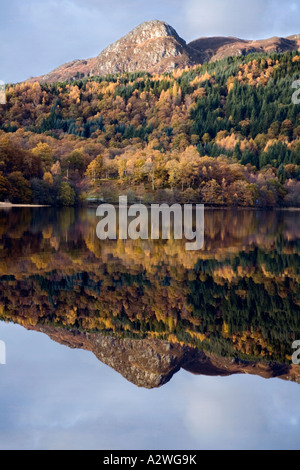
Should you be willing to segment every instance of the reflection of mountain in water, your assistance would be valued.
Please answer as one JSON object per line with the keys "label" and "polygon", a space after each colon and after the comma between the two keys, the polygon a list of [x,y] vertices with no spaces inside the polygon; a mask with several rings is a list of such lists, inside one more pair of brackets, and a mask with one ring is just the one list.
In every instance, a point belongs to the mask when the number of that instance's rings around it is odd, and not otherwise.
{"label": "reflection of mountain in water", "polygon": [[14,321],[28,328],[43,332],[59,343],[90,350],[103,362],[112,367],[133,383],[145,387],[154,387],[165,384],[180,367],[197,374],[228,375],[241,372],[300,381],[300,367],[291,364],[292,342],[300,337],[299,266],[300,228],[296,212],[212,211],[205,212],[205,245],[203,250],[196,252],[184,251],[184,241],[132,241],[100,242],[94,234],[97,221],[94,210],[68,210],[36,209],[1,212],[0,297],[0,315],[3,320]]}
{"label": "reflection of mountain in water", "polygon": [[280,364],[273,362],[247,361],[236,358],[222,357],[210,352],[202,351],[197,348],[155,339],[133,339],[117,337],[100,333],[89,333],[76,330],[66,330],[61,328],[37,325],[32,329],[45,333],[53,340],[72,348],[82,348],[93,352],[99,360],[119,372],[128,380],[138,386],[148,388],[158,387],[168,382],[177,371],[182,368],[192,373],[213,376],[217,375],[224,376],[240,373],[254,374],[265,378],[278,377],[288,380],[300,381],[300,372],[297,366],[290,367],[286,364]]}

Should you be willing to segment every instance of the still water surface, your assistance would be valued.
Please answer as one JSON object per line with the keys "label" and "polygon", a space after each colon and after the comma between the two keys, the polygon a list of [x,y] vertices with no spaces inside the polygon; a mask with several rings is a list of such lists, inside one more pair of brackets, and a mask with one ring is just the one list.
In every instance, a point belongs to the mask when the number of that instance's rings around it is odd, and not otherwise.
{"label": "still water surface", "polygon": [[300,251],[300,232],[299,211],[205,211],[205,233],[203,250],[196,252],[185,252],[184,241],[99,241],[94,233],[97,222],[94,209],[16,209],[0,212],[0,339],[6,343],[6,365],[0,365],[0,449],[265,449],[299,448],[300,412],[300,367],[292,364],[292,342],[300,337],[299,257]]}

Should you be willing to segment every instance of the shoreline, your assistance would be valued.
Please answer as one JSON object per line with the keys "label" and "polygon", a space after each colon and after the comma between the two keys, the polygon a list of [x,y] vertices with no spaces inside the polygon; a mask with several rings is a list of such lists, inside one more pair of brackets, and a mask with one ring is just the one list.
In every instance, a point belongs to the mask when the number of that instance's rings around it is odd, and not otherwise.
{"label": "shoreline", "polygon": [[[300,211],[300,207],[268,207],[238,206],[217,206],[207,205],[206,207],[204,203],[204,210],[241,210],[264,211],[271,211],[275,210],[278,211]],[[39,204],[15,204],[7,202],[0,202],[0,208],[40,208],[57,207],[55,206]],[[68,207],[94,208],[98,205],[92,202],[78,206],[65,206]],[[144,204],[147,208],[151,207],[151,204]],[[118,207],[118,203],[112,203],[113,206]],[[180,203],[179,203],[181,205],[185,205]],[[193,203],[194,205],[198,203]],[[162,204],[161,202],[158,204]]]}
{"label": "shoreline", "polygon": [[26,204],[17,204],[2,202],[0,202],[0,208],[7,208],[20,207],[27,208],[44,207],[51,207],[50,205]]}
{"label": "shoreline", "polygon": [[[282,207],[278,206],[270,207],[266,207],[244,206],[236,206],[232,205],[232,206],[227,205],[221,206],[206,205],[200,202],[198,203],[186,203],[195,206],[198,204],[204,205],[204,210],[234,210],[241,211],[245,210],[256,211],[300,211],[300,207]],[[80,205],[80,207],[94,208],[101,204],[105,204],[106,202],[95,203],[91,203]],[[109,202],[106,204],[111,204],[115,207],[119,207],[119,204],[114,202]],[[151,208],[151,203],[140,203],[148,208]],[[153,204],[163,204],[163,202],[153,202]],[[179,206],[184,206],[184,203],[174,203],[181,205]],[[173,203],[164,203],[172,206]],[[127,207],[131,206],[127,203]],[[134,204],[139,204],[135,202]]]}

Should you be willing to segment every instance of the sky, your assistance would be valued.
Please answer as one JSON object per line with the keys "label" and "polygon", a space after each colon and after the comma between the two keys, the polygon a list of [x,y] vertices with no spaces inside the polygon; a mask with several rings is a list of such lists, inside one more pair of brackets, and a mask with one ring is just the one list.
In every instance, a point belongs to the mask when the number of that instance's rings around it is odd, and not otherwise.
{"label": "sky", "polygon": [[103,364],[89,351],[72,349],[54,342],[42,333],[27,330],[19,325],[0,323],[0,339],[6,343],[6,365],[0,365],[0,450],[30,449],[34,450],[79,449],[141,450],[252,449],[299,449],[300,415],[299,384],[277,379],[266,379],[245,374],[226,377],[211,377],[195,375],[180,370],[169,382],[160,388],[149,390],[137,387],[126,380],[114,370]]}
{"label": "sky", "polygon": [[121,37],[142,22],[157,19],[170,23],[187,42],[205,36],[235,36],[247,39],[257,39],[276,36],[286,36],[299,33],[300,4],[299,0],[245,0],[86,0],[1,0],[0,11],[0,79],[7,83],[21,81],[33,76],[41,75],[66,62],[76,59],[82,59],[96,56],[107,46]]}

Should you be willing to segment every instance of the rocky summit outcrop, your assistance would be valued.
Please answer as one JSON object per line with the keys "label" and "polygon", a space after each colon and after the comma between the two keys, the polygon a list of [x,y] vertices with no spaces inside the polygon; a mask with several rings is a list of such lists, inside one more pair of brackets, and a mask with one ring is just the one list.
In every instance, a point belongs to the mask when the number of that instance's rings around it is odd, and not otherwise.
{"label": "rocky summit outcrop", "polygon": [[162,21],[154,20],[143,23],[102,51],[97,57],[84,60],[74,60],[59,67],[45,75],[29,79],[29,81],[36,81],[49,83],[57,81],[64,81],[93,76],[99,76],[127,72],[138,72],[143,71],[154,73],[172,72],[175,68],[184,68],[188,66],[192,66],[206,62],[218,60],[228,56],[242,56],[254,52],[283,52],[289,50],[300,49],[300,35],[296,35],[285,38],[276,37],[258,41],[245,40],[232,37],[219,37],[201,38],[187,44],[185,40],[180,37],[173,27]]}
{"label": "rocky summit outcrop", "polygon": [[159,73],[170,72],[179,66],[183,67],[193,65],[201,59],[199,53],[186,45],[186,43],[171,26],[166,23],[156,20],[141,24],[125,36],[113,44],[109,46],[97,57],[96,64],[91,70],[91,75],[104,75],[112,73],[146,71]]}
{"label": "rocky summit outcrop", "polygon": [[103,363],[114,369],[129,381],[137,386],[150,389],[162,386],[170,380],[175,373],[182,369],[194,374],[213,376],[226,376],[242,373],[256,375],[266,378],[279,378],[300,383],[300,366],[281,364],[273,362],[246,361],[235,358],[221,357],[211,352],[205,352],[189,346],[156,339],[132,339],[98,333],[83,332],[78,330],[51,327],[44,324],[26,328],[45,333],[53,340],[70,348],[85,349],[91,351]]}

